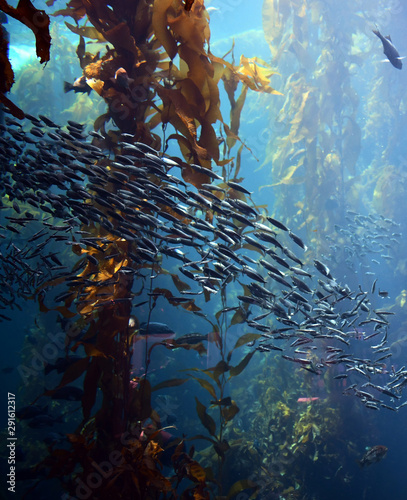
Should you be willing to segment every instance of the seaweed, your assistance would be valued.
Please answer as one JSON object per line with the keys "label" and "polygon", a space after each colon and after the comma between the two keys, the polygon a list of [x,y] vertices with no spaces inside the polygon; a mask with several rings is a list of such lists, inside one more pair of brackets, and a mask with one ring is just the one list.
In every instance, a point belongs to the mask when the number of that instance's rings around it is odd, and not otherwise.
{"label": "seaweed", "polygon": [[[11,6],[4,0],[0,0],[0,10],[28,27],[34,33],[36,41],[36,53],[39,58],[41,64],[49,62],[50,54],[51,38],[49,30],[50,21],[48,15],[42,10],[36,9],[29,0],[19,0],[17,7],[15,8]],[[4,95],[9,92],[14,82],[14,74],[8,56],[8,41],[6,37],[4,28],[0,25],[0,102],[6,106],[14,116],[20,119],[24,118],[24,112]]]}
{"label": "seaweed", "polygon": [[[243,336],[228,351],[226,340],[229,327],[243,322],[248,313],[246,306],[235,312],[228,324],[223,313],[210,322],[213,332],[208,340],[219,348],[221,361],[209,369],[190,373],[188,380],[194,380],[211,395],[210,409],[196,397],[196,412],[209,437],[218,465],[218,478],[194,459],[194,448],[186,449],[186,438],[180,438],[171,454],[172,477],[165,475],[160,461],[166,448],[160,414],[152,403],[152,393],[184,384],[187,379],[169,377],[159,382],[150,372],[151,361],[159,342],[144,350],[144,374],[134,376],[131,362],[133,345],[140,337],[140,321],[145,318],[148,325],[158,304],[165,301],[180,312],[202,318],[202,312],[195,299],[176,296],[190,289],[176,269],[166,269],[154,243],[155,236],[140,242],[133,237],[126,239],[116,230],[123,206],[110,206],[103,198],[120,188],[113,182],[101,185],[89,178],[84,203],[91,203],[101,215],[103,224],[80,219],[88,237],[77,241],[73,234],[70,248],[75,259],[69,278],[58,277],[39,284],[33,294],[42,317],[57,318],[66,331],[62,349],[70,365],[62,370],[53,387],[36,396],[50,401],[53,407],[71,413],[68,424],[74,429],[62,439],[49,447],[47,455],[34,470],[46,471],[46,477],[39,476],[31,489],[50,479],[59,478],[64,489],[71,495],[90,494],[95,487],[99,498],[209,498],[222,492],[222,465],[231,446],[223,433],[239,412],[239,405],[228,395],[227,382],[247,369],[255,352],[247,353],[231,364],[236,350],[254,340],[253,335]],[[240,116],[248,89],[273,94],[269,81],[272,71],[263,60],[242,58],[237,66],[213,55],[209,49],[209,23],[203,2],[157,1],[152,4],[141,2],[86,2],[71,0],[65,9],[54,14],[73,17],[75,24],[67,23],[68,28],[79,35],[77,55],[88,83],[107,103],[107,111],[96,119],[94,127],[105,139],[95,138],[95,145],[113,150],[113,156],[93,160],[101,171],[116,172],[114,156],[124,153],[122,134],[132,134],[131,142],[141,142],[166,151],[170,140],[176,141],[183,156],[182,173],[185,182],[199,187],[220,176],[211,177],[212,161],[221,168],[224,180],[213,185],[217,196],[253,205],[249,192],[243,188],[239,174],[242,143],[234,159],[230,153],[238,141]],[[233,288],[236,284],[230,278],[222,286],[214,279],[211,291],[205,290],[204,301],[210,301],[219,292],[223,309],[227,303],[226,285]],[[231,105],[230,125],[225,124],[220,113],[219,82],[223,80]],[[74,390],[83,396],[74,397],[80,407],[69,409],[69,402],[55,403],[54,399],[60,392]],[[204,344],[176,343],[166,342],[165,347],[205,353]],[[105,42],[104,53],[88,53],[85,38]],[[158,206],[162,212],[190,224],[192,219],[168,206]],[[149,181],[159,189],[172,187],[151,169]],[[200,201],[194,210],[202,212],[208,221],[215,215],[206,203]],[[231,495],[252,487],[252,482],[240,481],[231,488]],[[156,208],[143,199],[139,210],[150,216]],[[21,76],[19,86],[24,87],[24,78],[32,78],[35,68],[29,67]],[[168,285],[153,286],[156,276],[168,281]],[[141,304],[145,306],[146,316],[135,317]],[[235,219],[239,232],[244,232],[246,225]],[[132,300],[140,295],[140,303],[133,308]],[[153,130],[161,125],[163,139]],[[215,124],[221,124],[220,138],[215,131]],[[218,412],[219,424],[210,414]],[[168,124],[172,127],[171,134],[166,136]],[[97,477],[97,486],[88,478]],[[234,98],[241,84],[240,96]],[[136,282],[141,288],[134,292]]]}
{"label": "seaweed", "polygon": [[[113,148],[116,141],[117,132],[104,130],[110,119],[120,131],[133,134],[135,141],[142,141],[158,149],[167,149],[169,140],[176,140],[186,162],[198,164],[210,169],[212,159],[218,165],[224,165],[231,161],[228,157],[221,159],[218,138],[213,126],[218,122],[222,124],[230,149],[237,138],[239,118],[247,89],[271,93],[277,93],[269,84],[270,77],[273,73],[265,63],[255,58],[251,60],[242,57],[239,67],[211,54],[209,43],[209,18],[202,0],[184,4],[179,0],[155,2],[151,5],[140,1],[129,4],[122,2],[115,3],[108,10],[102,1],[90,3],[73,0],[64,9],[53,14],[71,16],[78,24],[83,18],[93,26],[75,26],[66,22],[68,28],[81,36],[77,52],[87,83],[108,103],[108,112],[95,121],[95,129],[106,133],[106,145]],[[243,86],[237,105],[232,103],[232,123],[230,128],[223,120],[220,110],[220,102],[218,85],[221,78],[228,89],[232,79],[235,83],[233,90],[228,91],[230,99],[239,81]],[[103,40],[108,44],[104,55],[86,52],[85,38]],[[163,145],[158,133],[153,132],[160,125],[164,138]],[[173,126],[174,132],[165,137],[168,125]],[[197,176],[186,169],[189,173],[188,181]],[[178,66],[175,61],[177,56],[179,60]]]}
{"label": "seaweed", "polygon": [[[283,76],[285,101],[278,115],[279,133],[272,137],[263,166],[272,165],[272,183],[265,185],[260,189],[274,189],[277,196],[275,210],[296,223],[298,229],[304,228],[309,231],[309,239],[317,253],[326,251],[323,237],[344,215],[346,208],[357,209],[359,201],[354,195],[359,185],[359,174],[358,163],[360,159],[362,132],[356,117],[360,100],[351,82],[351,65],[361,64],[362,58],[355,51],[355,41],[348,33],[332,34],[332,16],[343,16],[347,23],[351,23],[355,31],[362,31],[360,20],[351,5],[342,5],[338,11],[317,1],[309,2],[307,10],[303,2],[266,0],[263,5],[263,25],[273,58],[273,65],[292,70]],[[318,37],[318,48],[308,40]],[[272,112],[277,113],[274,104]]]}

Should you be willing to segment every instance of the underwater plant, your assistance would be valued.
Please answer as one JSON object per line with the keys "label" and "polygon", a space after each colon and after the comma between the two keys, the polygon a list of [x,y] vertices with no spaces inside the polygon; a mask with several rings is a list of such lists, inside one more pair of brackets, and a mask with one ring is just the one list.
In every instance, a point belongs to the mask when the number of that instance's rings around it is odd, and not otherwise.
{"label": "underwater plant", "polygon": [[[9,5],[6,0],[1,0],[0,5],[0,11],[22,23],[32,30],[35,36],[36,44],[36,53],[39,58],[41,64],[49,62],[50,54],[51,38],[49,30],[50,21],[48,15],[42,10],[36,9],[29,0],[20,0],[16,8]],[[14,82],[14,75],[8,55],[9,42],[7,36],[5,28],[0,23],[0,102],[7,107],[14,116],[20,119],[24,118],[24,112],[4,95],[9,92]]]}
{"label": "underwater plant", "polygon": [[[354,9],[350,2],[346,2],[339,8],[318,1],[304,2],[283,2],[267,0],[263,3],[263,25],[273,58],[273,64],[277,65],[285,81],[284,89],[285,101],[280,111],[273,104],[272,117],[277,115],[278,133],[272,137],[263,166],[271,164],[273,183],[261,187],[261,189],[275,189],[277,194],[275,209],[288,219],[296,221],[297,229],[305,228],[308,232],[308,238],[317,254],[326,251],[325,233],[331,231],[334,223],[339,221],[347,208],[358,210],[359,199],[351,196],[357,194],[353,187],[358,178],[357,164],[361,150],[361,130],[357,120],[359,99],[352,82],[352,68],[363,63],[362,55],[355,50],[356,43],[349,31],[333,34],[332,16],[343,16],[356,32],[362,30],[363,26],[357,14],[349,15]],[[317,228],[313,234],[311,228]],[[318,39],[318,43],[310,42]]]}
{"label": "underwater plant", "polygon": [[[47,480],[60,477],[63,488],[72,495],[87,494],[96,488],[99,498],[136,498],[176,497],[178,489],[185,488],[184,498],[209,498],[206,472],[193,458],[193,449],[187,451],[184,440],[180,439],[170,458],[175,475],[169,478],[163,474],[160,458],[164,450],[160,417],[151,404],[151,392],[178,384],[171,380],[152,386],[149,380],[149,362],[152,351],[146,352],[144,376],[131,379],[133,341],[140,331],[138,318],[131,327],[135,279],[142,285],[136,295],[148,297],[147,326],[158,299],[164,298],[172,305],[194,313],[201,311],[193,299],[181,300],[168,289],[151,287],[156,276],[170,277],[178,293],[189,289],[177,274],[165,270],[156,246],[162,239],[155,235],[135,241],[132,230],[123,237],[120,212],[124,207],[106,200],[117,199],[121,184],[100,182],[91,171],[95,169],[119,180],[124,179],[121,162],[126,154],[133,154],[142,143],[165,149],[170,138],[176,140],[186,161],[181,168],[183,181],[199,187],[220,176],[211,173],[212,160],[223,168],[224,180],[213,196],[219,202],[226,198],[246,204],[248,192],[239,183],[241,145],[235,163],[229,155],[238,140],[239,119],[248,88],[269,93],[275,92],[269,85],[270,70],[261,60],[242,58],[238,67],[210,54],[208,19],[202,2],[195,0],[188,11],[182,2],[131,3],[126,6],[127,22],[122,21],[124,5],[85,4],[71,1],[63,13],[78,21],[85,16],[94,27],[67,25],[81,36],[77,53],[89,86],[104,98],[109,110],[95,121],[94,149],[90,149],[89,165],[79,171],[87,176],[87,181],[73,173],[71,180],[84,181],[82,188],[77,184],[67,191],[80,222],[80,233],[88,236],[78,239],[73,235],[70,247],[77,258],[69,277],[50,275],[45,283],[31,284],[42,314],[59,314],[66,333],[62,357],[45,368],[57,385],[37,397],[52,399],[52,410],[70,414],[69,403],[75,401],[81,404],[67,424],[75,424],[76,430],[53,442],[46,457],[29,473],[42,471],[32,489]],[[189,214],[174,206],[163,207],[159,198],[156,205],[141,199],[137,210],[150,219],[156,211],[193,229],[194,212],[201,211],[209,221],[215,215],[201,196]],[[225,365],[219,375],[221,425],[214,443],[219,457],[229,448],[222,436],[224,427],[239,410],[235,403],[228,404],[223,396],[226,372],[238,376],[253,355],[253,351],[234,367]],[[226,125],[221,117],[218,84],[222,77],[231,105],[231,125]],[[68,142],[81,135],[83,125],[70,121],[66,132],[42,115],[43,122],[58,133],[67,134]],[[159,189],[174,190],[173,181],[167,182],[150,160],[149,184]],[[86,53],[85,36],[109,43],[104,55]],[[101,484],[94,484],[88,479],[102,472],[95,465],[107,462],[110,469],[101,476]],[[23,197],[21,185],[10,196],[14,211]],[[85,206],[90,203],[97,217],[90,217],[74,200],[82,200]],[[205,427],[210,418],[198,401],[198,414]],[[220,141],[213,130],[216,122],[221,122],[225,139]],[[100,147],[114,149],[114,159],[98,153]],[[201,350],[202,345],[179,344],[175,348]],[[153,130],[161,123],[165,146]],[[30,131],[40,137],[39,120],[29,116],[38,129]],[[69,229],[69,221],[59,226],[53,223],[53,230]],[[169,123],[176,130],[168,138],[164,134]],[[60,209],[53,217],[67,217],[67,209]],[[214,282],[212,292],[204,291],[207,302],[218,286]],[[234,100],[239,81],[243,84],[240,96]],[[41,230],[26,237],[35,239],[44,235]],[[151,278],[145,287],[143,271],[149,272]],[[55,177],[55,185],[64,191],[62,180]],[[172,61],[177,54],[181,60],[179,69]],[[106,129],[110,119],[119,130]],[[220,339],[217,345],[225,357],[224,345]],[[32,77],[29,67],[20,78]],[[139,171],[128,178],[137,183]],[[242,232],[246,224],[236,221]],[[65,266],[54,256],[56,266]],[[224,143],[223,156],[218,150]],[[69,152],[63,159],[70,162]]]}
{"label": "underwater plant", "polygon": [[[66,8],[55,12],[55,16],[61,15],[73,17],[77,25],[66,23],[69,28],[80,36],[77,52],[87,84],[103,98],[108,106],[108,111],[96,120],[95,129],[102,132],[109,147],[115,147],[119,131],[132,134],[135,141],[141,141],[159,150],[168,148],[168,141],[176,140],[186,162],[198,164],[211,169],[211,160],[221,166],[231,162],[229,155],[221,159],[218,138],[213,126],[220,122],[228,143],[228,152],[238,138],[239,118],[248,88],[260,92],[278,93],[268,84],[273,73],[261,60],[241,58],[239,67],[211,54],[209,42],[210,38],[209,18],[202,0],[193,1],[189,7],[179,0],[167,1],[156,1],[151,4],[139,1],[127,5],[115,4],[109,9],[101,0],[96,6],[79,0],[71,0]],[[221,79],[225,82],[228,94],[232,98],[239,82],[243,84],[238,101],[232,103],[230,127],[225,123],[221,115],[218,85]],[[85,40],[89,38],[107,43],[104,55],[88,53]],[[189,168],[185,168],[183,174],[186,181],[199,186],[199,176]],[[106,130],[106,125],[111,120],[120,130]],[[160,125],[164,140],[153,130]],[[85,25],[78,24],[85,19]]]}

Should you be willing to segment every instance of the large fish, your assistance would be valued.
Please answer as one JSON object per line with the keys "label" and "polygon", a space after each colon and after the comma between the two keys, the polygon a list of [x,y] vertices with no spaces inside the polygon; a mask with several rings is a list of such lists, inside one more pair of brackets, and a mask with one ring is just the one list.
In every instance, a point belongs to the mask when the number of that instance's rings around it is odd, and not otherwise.
{"label": "large fish", "polygon": [[377,445],[372,447],[368,450],[366,452],[360,461],[358,461],[360,467],[368,466],[374,463],[381,461],[386,455],[388,450],[386,446],[381,445]]}
{"label": "large fish", "polygon": [[383,46],[383,51],[386,56],[390,62],[394,67],[398,69],[402,69],[402,63],[401,58],[397,50],[393,44],[391,40],[390,36],[383,36],[377,28],[376,30],[372,30],[375,35],[379,37],[382,42]]}

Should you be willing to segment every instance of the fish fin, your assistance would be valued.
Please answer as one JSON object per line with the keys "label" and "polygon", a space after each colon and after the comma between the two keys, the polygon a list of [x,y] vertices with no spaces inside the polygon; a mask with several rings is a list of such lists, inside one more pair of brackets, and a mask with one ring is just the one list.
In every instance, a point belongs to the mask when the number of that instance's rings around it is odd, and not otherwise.
{"label": "fish fin", "polygon": [[66,93],[70,91],[74,88],[72,84],[68,82],[65,81],[64,84],[64,92]]}
{"label": "fish fin", "polygon": [[390,62],[389,59],[385,58],[387,59],[383,59],[379,61],[382,63],[389,63]]}
{"label": "fish fin", "polygon": [[390,35],[388,35],[386,36],[384,37],[391,42],[392,42]]}
{"label": "fish fin", "polygon": [[397,57],[398,60],[402,60],[406,58],[407,56],[401,56]]}

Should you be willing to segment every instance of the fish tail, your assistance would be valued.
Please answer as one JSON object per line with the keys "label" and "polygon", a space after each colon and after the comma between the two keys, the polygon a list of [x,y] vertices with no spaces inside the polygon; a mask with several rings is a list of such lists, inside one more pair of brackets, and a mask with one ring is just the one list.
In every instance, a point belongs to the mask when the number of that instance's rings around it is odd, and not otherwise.
{"label": "fish tail", "polygon": [[66,81],[64,83],[64,92],[66,93],[70,91],[74,88],[72,84]]}
{"label": "fish tail", "polygon": [[381,38],[381,35],[378,29],[373,29],[372,32],[377,36],[380,38]]}

